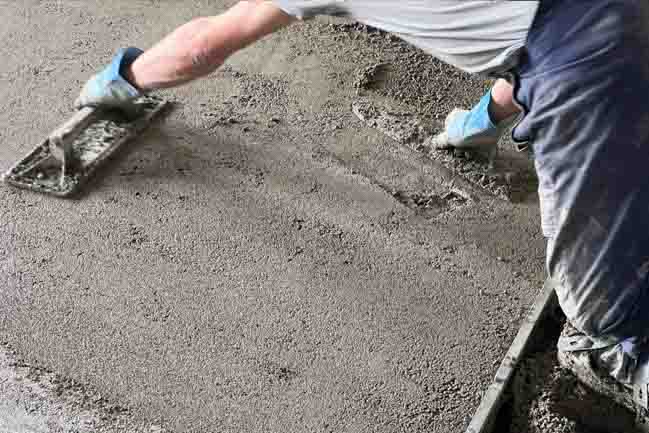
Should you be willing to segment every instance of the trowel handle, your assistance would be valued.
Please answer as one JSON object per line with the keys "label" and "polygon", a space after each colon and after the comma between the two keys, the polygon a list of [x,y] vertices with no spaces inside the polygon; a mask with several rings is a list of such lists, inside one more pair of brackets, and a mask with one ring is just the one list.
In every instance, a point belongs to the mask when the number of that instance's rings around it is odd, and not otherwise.
{"label": "trowel handle", "polygon": [[57,146],[64,145],[68,142],[70,138],[75,136],[92,122],[96,109],[92,107],[84,107],[75,114],[64,124],[59,127],[53,132],[49,136],[51,142],[55,142]]}
{"label": "trowel handle", "polygon": [[61,162],[63,173],[75,168],[79,165],[72,149],[72,145],[76,136],[94,120],[96,109],[91,107],[84,107],[76,113],[65,123],[52,132],[49,137],[49,145],[51,153],[57,160]]}

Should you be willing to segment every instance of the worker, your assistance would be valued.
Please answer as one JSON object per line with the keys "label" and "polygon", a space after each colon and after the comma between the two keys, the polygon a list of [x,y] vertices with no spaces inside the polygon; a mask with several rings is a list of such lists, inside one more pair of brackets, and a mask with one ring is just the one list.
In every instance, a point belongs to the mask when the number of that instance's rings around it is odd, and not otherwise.
{"label": "worker", "polygon": [[88,81],[76,102],[77,106],[127,107],[133,99],[156,90],[180,85],[212,73],[233,53],[290,24],[319,14],[345,16],[394,34],[442,60],[465,71],[500,78],[472,110],[453,110],[435,144],[444,147],[495,149],[501,135],[517,116],[520,120],[512,132],[516,142],[529,144],[538,174],[543,234],[547,239],[547,270],[569,324],[559,341],[560,359],[584,380],[584,372],[607,373],[616,385],[606,388],[611,397],[647,388],[649,380],[645,373],[649,328],[649,81],[649,3],[645,0],[556,0],[525,1],[385,0],[243,0],[221,15],[196,19],[182,26],[144,53],[135,47],[120,50],[108,67]]}

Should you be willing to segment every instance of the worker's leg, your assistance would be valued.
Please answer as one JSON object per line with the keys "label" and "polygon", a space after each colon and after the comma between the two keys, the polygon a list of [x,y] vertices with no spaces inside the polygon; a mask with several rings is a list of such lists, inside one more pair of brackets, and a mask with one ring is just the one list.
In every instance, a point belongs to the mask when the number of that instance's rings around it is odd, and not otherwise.
{"label": "worker's leg", "polygon": [[[562,337],[559,347],[564,359],[571,359],[585,368],[595,365],[605,369],[620,382],[632,383],[642,361],[649,329],[649,124],[649,31],[645,25],[649,20],[649,5],[643,0],[573,0],[542,11],[529,37],[527,61],[521,68],[516,97],[527,113],[514,131],[515,138],[531,140],[538,176],[544,234],[549,238],[547,262],[549,276],[555,287],[563,310],[576,332]],[[545,1],[544,9],[553,3]]]}
{"label": "worker's leg", "polygon": [[438,148],[457,148],[479,150],[488,154],[491,160],[494,156],[499,141],[503,134],[511,125],[520,112],[513,99],[513,86],[504,80],[499,78],[494,85],[471,110],[454,109],[447,117],[444,131],[434,138],[434,145]]}

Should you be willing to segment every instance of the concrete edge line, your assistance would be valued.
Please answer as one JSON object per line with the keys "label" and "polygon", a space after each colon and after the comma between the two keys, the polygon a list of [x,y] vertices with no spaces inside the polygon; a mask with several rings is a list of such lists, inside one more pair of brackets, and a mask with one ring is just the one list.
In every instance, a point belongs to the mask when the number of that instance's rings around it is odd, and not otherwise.
{"label": "concrete edge line", "polygon": [[555,304],[556,299],[553,285],[546,282],[535,300],[531,310],[526,317],[515,338],[498,369],[493,382],[488,388],[465,433],[492,433],[493,424],[502,405],[504,394],[519,362],[524,357],[528,346],[541,321]]}

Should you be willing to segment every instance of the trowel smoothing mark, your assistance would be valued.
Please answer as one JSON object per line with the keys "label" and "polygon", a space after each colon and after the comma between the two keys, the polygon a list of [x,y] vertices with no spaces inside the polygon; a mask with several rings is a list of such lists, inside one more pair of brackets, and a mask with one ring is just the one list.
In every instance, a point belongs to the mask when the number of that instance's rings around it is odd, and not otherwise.
{"label": "trowel smoothing mark", "polygon": [[42,433],[56,432],[95,433],[162,433],[166,430],[154,425],[144,425],[134,420],[128,410],[111,404],[99,394],[85,390],[80,385],[49,372],[19,362],[13,352],[7,347],[0,344],[0,423],[0,432],[19,432]]}
{"label": "trowel smoothing mark", "polygon": [[[354,102],[351,108],[356,117],[370,127],[374,128],[400,143],[417,152],[422,152],[427,139],[432,136],[431,130],[416,116],[412,114],[386,109],[366,100],[361,99]],[[486,198],[491,195],[480,186],[470,181],[463,176],[450,170],[443,166],[437,165],[437,171],[442,183],[452,194],[444,199],[456,196],[465,201],[480,201],[480,197]],[[505,198],[498,194],[492,194],[498,197]],[[418,201],[417,197],[413,197],[414,202]]]}
{"label": "trowel smoothing mark", "polygon": [[518,184],[530,182],[527,178],[523,179],[524,173],[507,172],[499,173],[492,170],[488,161],[479,154],[462,151],[453,156],[447,151],[437,150],[432,142],[434,135],[431,128],[422,120],[412,113],[395,111],[386,107],[381,107],[367,100],[360,99],[352,104],[352,111],[358,118],[369,126],[378,130],[396,141],[424,154],[430,158],[441,162],[443,166],[448,167],[458,179],[464,179],[477,189],[485,191],[492,195],[505,200],[512,201],[517,192]]}

